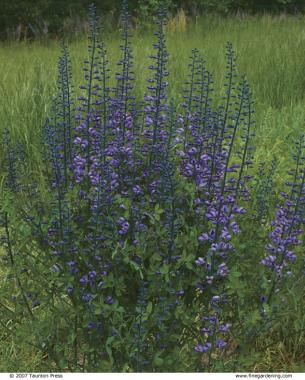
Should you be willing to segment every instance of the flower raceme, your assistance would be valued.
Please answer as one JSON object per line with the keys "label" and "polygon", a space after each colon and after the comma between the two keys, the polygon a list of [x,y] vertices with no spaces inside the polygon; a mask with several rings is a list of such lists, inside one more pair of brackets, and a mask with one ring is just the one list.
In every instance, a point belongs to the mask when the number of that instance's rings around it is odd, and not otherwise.
{"label": "flower raceme", "polygon": [[281,192],[282,203],[278,204],[275,219],[271,222],[272,230],[269,234],[270,241],[266,247],[267,255],[261,260],[261,264],[271,273],[270,286],[266,289],[267,295],[262,296],[263,302],[270,302],[275,292],[279,291],[280,284],[284,281],[285,277],[290,277],[293,272],[293,267],[297,259],[296,248],[302,244],[301,236],[303,232],[303,227],[305,220],[304,215],[305,195],[304,138],[302,134],[296,142],[296,151],[293,157],[295,164],[293,169],[288,172],[291,179],[287,184],[288,192]]}

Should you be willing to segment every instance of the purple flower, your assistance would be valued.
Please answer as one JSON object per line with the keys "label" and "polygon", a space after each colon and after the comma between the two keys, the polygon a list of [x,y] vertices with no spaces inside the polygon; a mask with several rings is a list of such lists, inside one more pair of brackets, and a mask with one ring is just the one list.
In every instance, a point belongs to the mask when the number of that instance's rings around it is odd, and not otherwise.
{"label": "purple flower", "polygon": [[266,302],[267,299],[266,296],[262,295],[260,297],[260,302],[262,303]]}
{"label": "purple flower", "polygon": [[149,126],[153,124],[153,119],[147,115],[145,119],[145,123],[148,127]]}
{"label": "purple flower", "polygon": [[94,322],[90,321],[89,321],[87,325],[88,329],[93,329],[97,326],[96,325]]}
{"label": "purple flower", "polygon": [[231,326],[227,323],[219,326],[219,331],[223,333],[227,333],[229,331],[230,327]]}
{"label": "purple flower", "polygon": [[188,150],[188,154],[191,156],[196,154],[197,153],[197,149],[194,147],[193,147]]}
{"label": "purple flower", "polygon": [[104,283],[104,281],[100,281],[97,286],[99,290],[100,289],[103,287]]}
{"label": "purple flower", "polygon": [[195,263],[199,266],[203,266],[205,264],[205,260],[201,257],[197,257],[199,258],[196,260],[195,259]]}
{"label": "purple flower", "polygon": [[201,242],[209,241],[210,239],[208,234],[204,233],[198,237],[198,240]]}
{"label": "purple flower", "polygon": [[130,226],[128,222],[122,217],[120,219],[119,217],[118,223],[120,226],[121,227],[118,232],[121,235],[125,235],[128,231]]}
{"label": "purple flower", "polygon": [[276,260],[276,256],[269,255],[269,256],[262,260],[261,261],[262,264],[269,267],[274,267],[275,265]]}
{"label": "purple flower", "polygon": [[40,301],[38,300],[33,300],[32,303],[32,307],[34,308],[40,306]]}
{"label": "purple flower", "polygon": [[226,347],[227,343],[222,339],[218,339],[220,340],[217,340],[216,345],[216,347],[221,349],[225,347]]}
{"label": "purple flower", "polygon": [[85,275],[80,279],[80,284],[84,286],[86,286],[88,283],[88,277],[89,276]]}
{"label": "purple flower", "polygon": [[212,345],[212,344],[208,342],[204,344],[199,344],[195,347],[195,351],[200,353],[204,353],[211,349]]}
{"label": "purple flower", "polygon": [[114,301],[112,297],[113,296],[107,296],[105,301],[108,305],[112,305]]}
{"label": "purple flower", "polygon": [[206,263],[206,269],[209,271],[211,271],[212,267],[212,264],[210,263]]}
{"label": "purple flower", "polygon": [[86,295],[85,293],[82,297],[82,300],[86,302],[88,302],[92,301],[93,297],[94,298],[92,294],[88,293]]}
{"label": "purple flower", "polygon": [[218,267],[217,272],[218,275],[222,277],[224,277],[228,276],[229,272],[229,270],[226,264],[225,263],[221,263]]}
{"label": "purple flower", "polygon": [[73,286],[68,286],[66,290],[67,292],[67,294],[71,295],[73,292]]}
{"label": "purple flower", "polygon": [[89,277],[90,279],[94,279],[96,276],[96,271],[92,271],[90,272],[89,273]]}
{"label": "purple flower", "polygon": [[140,186],[137,185],[133,187],[133,192],[137,195],[138,195],[142,194],[142,190]]}
{"label": "purple flower", "polygon": [[231,240],[231,236],[226,228],[224,228],[222,232],[221,236],[225,241],[229,241]]}
{"label": "purple flower", "polygon": [[206,276],[206,280],[209,285],[211,285],[213,282],[214,277],[212,276]]}
{"label": "purple flower", "polygon": [[221,297],[219,296],[213,296],[212,298],[212,302],[219,302],[221,299]]}

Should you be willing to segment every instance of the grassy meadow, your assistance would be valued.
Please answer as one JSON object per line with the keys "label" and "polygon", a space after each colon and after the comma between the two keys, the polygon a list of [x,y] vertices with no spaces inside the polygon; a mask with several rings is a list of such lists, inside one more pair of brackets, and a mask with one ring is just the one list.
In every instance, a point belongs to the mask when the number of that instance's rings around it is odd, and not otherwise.
{"label": "grassy meadow", "polygon": [[[171,21],[167,29],[167,42],[170,55],[169,64],[170,77],[169,97],[181,101],[183,78],[187,79],[187,66],[192,48],[198,48],[206,57],[207,67],[214,76],[215,93],[220,99],[223,89],[225,66],[225,45],[227,41],[232,42],[237,55],[237,65],[239,73],[245,74],[252,90],[255,103],[255,143],[254,162],[270,161],[275,157],[277,161],[275,181],[279,190],[284,180],[288,162],[290,162],[294,139],[305,129],[305,16],[252,16],[242,15],[224,18],[217,16],[208,15],[192,21],[179,18]],[[49,112],[52,97],[56,89],[57,67],[60,41],[52,40],[24,42],[5,41],[0,44],[0,112],[1,128],[10,128],[14,139],[24,145],[35,175],[39,178],[42,172],[43,163],[39,152],[40,144],[38,132]],[[276,346],[269,347],[262,342],[255,348],[263,353],[252,367],[252,371],[301,371],[305,369],[301,352],[304,345],[304,336],[290,336],[287,331],[286,341]],[[13,371],[43,370],[44,358],[33,349],[32,351],[17,340],[0,346],[0,371]],[[152,32],[149,27],[144,30],[136,27],[133,31],[134,71],[136,75],[136,94],[140,98],[144,92],[152,38]],[[69,44],[75,89],[82,82],[82,63],[87,54],[86,47],[87,42],[85,37],[70,38]],[[116,72],[115,64],[118,60],[120,40],[119,30],[105,32],[104,39],[107,48],[111,71]],[[301,305],[295,304],[295,312],[304,332],[305,321]],[[291,325],[291,316],[287,316],[282,330]]]}

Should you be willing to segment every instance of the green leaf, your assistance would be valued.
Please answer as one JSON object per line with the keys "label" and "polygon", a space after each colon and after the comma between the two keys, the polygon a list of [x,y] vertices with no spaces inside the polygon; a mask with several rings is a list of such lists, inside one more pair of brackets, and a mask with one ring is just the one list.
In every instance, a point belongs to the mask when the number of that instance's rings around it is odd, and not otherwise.
{"label": "green leaf", "polygon": [[167,265],[163,265],[160,269],[160,273],[164,275],[168,274],[169,270],[169,266]]}
{"label": "green leaf", "polygon": [[154,356],[153,363],[157,366],[161,366],[164,362],[164,360],[159,356],[163,353],[162,352],[158,352],[157,354],[156,352],[155,358]]}
{"label": "green leaf", "polygon": [[260,319],[260,315],[258,310],[255,310],[250,316],[251,325],[252,324],[256,324],[256,322]]}
{"label": "green leaf", "polygon": [[108,354],[111,361],[112,362],[113,362],[112,349],[112,342],[113,342],[115,338],[114,336],[111,336],[107,338],[106,343],[106,351]]}
{"label": "green leaf", "polygon": [[153,307],[152,302],[149,301],[147,305],[146,312],[149,314],[151,314]]}

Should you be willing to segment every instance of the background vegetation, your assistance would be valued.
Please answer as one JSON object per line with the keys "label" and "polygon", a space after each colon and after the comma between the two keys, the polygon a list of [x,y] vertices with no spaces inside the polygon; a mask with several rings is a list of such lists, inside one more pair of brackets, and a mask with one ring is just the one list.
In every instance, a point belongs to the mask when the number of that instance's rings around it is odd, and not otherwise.
{"label": "background vegetation", "polygon": [[[87,9],[92,0],[77,0],[73,1],[67,0],[17,0],[15,1],[1,0],[0,25],[0,36],[2,39],[9,38],[16,38],[20,39],[38,37],[42,37],[48,35],[57,36],[67,32],[72,33],[83,30],[86,17]],[[209,12],[222,14],[251,13],[277,13],[282,12],[293,13],[305,11],[305,0],[259,0],[167,0],[172,15],[175,15],[179,10],[183,9],[186,15],[195,17]],[[134,23],[151,23],[153,15],[157,7],[158,0],[132,0],[130,3],[130,8],[134,19]],[[120,10],[120,0],[96,0],[95,3],[100,13],[107,22],[108,26],[117,27]]]}

